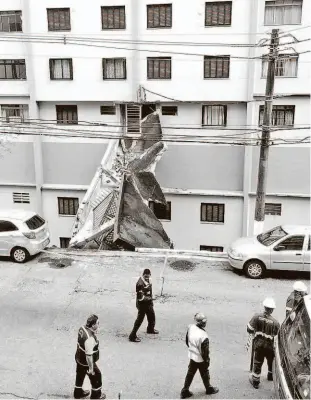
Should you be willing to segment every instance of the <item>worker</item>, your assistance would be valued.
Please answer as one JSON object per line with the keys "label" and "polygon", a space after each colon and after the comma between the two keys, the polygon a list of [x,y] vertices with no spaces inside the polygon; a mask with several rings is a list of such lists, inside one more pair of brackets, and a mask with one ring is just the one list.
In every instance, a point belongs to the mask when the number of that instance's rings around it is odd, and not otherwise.
{"label": "worker", "polygon": [[268,369],[267,379],[271,381],[273,380],[272,367],[274,356],[274,337],[277,335],[280,325],[277,320],[273,317],[271,315],[276,307],[275,302],[272,298],[266,298],[263,302],[264,312],[259,314],[255,314],[247,326],[248,333],[254,335],[253,344],[253,360],[252,371],[249,380],[253,387],[257,389],[259,388],[261,372],[262,366],[265,358],[267,359]]}
{"label": "worker", "polygon": [[304,297],[307,293],[307,286],[301,281],[296,281],[293,286],[293,290],[294,289],[287,299],[286,304],[286,317],[290,314],[293,309],[298,303],[302,297]]}
{"label": "worker", "polygon": [[147,334],[159,334],[159,331],[155,329],[155,314],[153,305],[152,290],[151,273],[150,269],[144,269],[142,276],[138,280],[136,286],[136,306],[138,310],[138,314],[132,330],[129,336],[129,340],[132,342],[141,342],[140,338],[137,337],[137,333],[146,315],[148,322],[147,330]]}
{"label": "worker", "polygon": [[99,359],[99,342],[96,335],[99,327],[99,321],[98,316],[93,314],[88,318],[85,326],[81,326],[78,332],[78,337],[77,350],[75,355],[76,365],[76,377],[74,393],[74,399],[81,399],[87,397],[90,393],[89,391],[83,391],[83,384],[86,374],[88,376],[92,386],[90,399],[105,399],[106,395],[101,391],[102,387],[102,377],[101,372],[96,364]]}
{"label": "worker", "polygon": [[199,370],[202,380],[206,390],[206,394],[210,395],[217,393],[219,389],[210,385],[210,377],[209,370],[210,362],[209,339],[205,329],[207,320],[203,313],[198,313],[194,315],[195,324],[189,325],[186,336],[186,344],[188,347],[188,356],[190,360],[187,374],[185,380],[183,389],[181,391],[180,398],[185,399],[190,397],[194,394],[189,389],[197,370]]}

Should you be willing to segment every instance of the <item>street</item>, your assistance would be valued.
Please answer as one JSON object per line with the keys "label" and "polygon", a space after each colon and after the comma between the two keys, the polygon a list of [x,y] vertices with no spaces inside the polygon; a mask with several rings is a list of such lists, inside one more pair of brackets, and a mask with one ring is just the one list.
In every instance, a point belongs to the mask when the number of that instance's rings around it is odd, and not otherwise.
{"label": "street", "polygon": [[[116,398],[122,390],[121,398],[164,398],[168,399],[179,398],[187,368],[187,348],[184,341],[187,325],[193,322],[193,315],[200,310],[206,314],[211,353],[211,383],[219,387],[219,393],[210,398],[242,399],[274,399],[273,383],[266,380],[267,369],[264,365],[261,387],[257,390],[248,383],[248,373],[250,358],[244,347],[247,340],[246,326],[253,314],[261,311],[263,299],[268,296],[274,297],[277,307],[274,315],[280,322],[284,319],[286,299],[292,289],[293,279],[276,276],[257,281],[248,279],[232,271],[225,261],[213,261],[196,258],[174,265],[169,261],[164,272],[163,296],[160,297],[162,281],[160,277],[164,259],[140,254],[128,256],[125,252],[110,256],[87,255],[68,256],[59,261],[51,254],[42,254],[23,265],[15,264],[5,259],[0,259],[0,296],[1,302],[0,325],[0,398],[14,398],[18,397],[35,399],[72,397],[75,375],[75,354],[78,329],[92,312],[100,316],[100,355],[99,366],[103,375],[103,389],[108,398]],[[135,283],[144,268],[151,268],[155,299],[156,327],[161,332],[158,336],[146,335],[146,321],[139,332],[142,343],[130,343],[127,338],[136,317],[135,298]],[[198,373],[192,385],[193,398],[207,398]]]}

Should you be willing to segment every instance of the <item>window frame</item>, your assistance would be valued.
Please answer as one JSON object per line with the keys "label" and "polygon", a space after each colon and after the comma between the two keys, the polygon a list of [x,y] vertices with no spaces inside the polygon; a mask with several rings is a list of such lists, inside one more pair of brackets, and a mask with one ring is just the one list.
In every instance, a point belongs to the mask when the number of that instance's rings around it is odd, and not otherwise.
{"label": "window frame", "polygon": [[12,192],[12,196],[13,204],[30,204],[30,193],[28,192]]}
{"label": "window frame", "polygon": [[[172,10],[173,4],[171,3],[163,3],[159,4],[147,4],[146,6],[147,20],[147,29],[171,29],[173,20],[172,22],[173,15]],[[158,9],[159,19],[159,24],[156,26],[154,23],[154,14],[153,17],[153,26],[149,26],[149,11],[153,10],[153,13],[155,9]],[[170,25],[161,26],[160,23],[160,15],[161,7],[165,7],[165,24],[167,21],[167,9],[169,9],[168,11],[170,15]]]}
{"label": "window frame", "polygon": [[[166,206],[160,203],[155,202],[153,201],[149,201],[148,204],[149,209],[153,212],[157,219],[163,221],[171,221],[171,201],[167,201],[167,205]],[[166,218],[162,218],[157,216],[155,208],[157,207],[165,207]]]}
{"label": "window frame", "polygon": [[[10,32],[8,33],[17,32],[23,32],[22,14],[22,10],[3,10],[1,11],[0,12],[0,32]],[[8,19],[7,24],[8,22],[9,29],[11,24],[15,24],[15,28],[17,28],[17,26],[20,26],[20,31],[19,29],[11,30],[12,29],[7,30],[3,30],[3,26],[2,17],[7,17]],[[15,17],[15,21],[11,22],[9,22],[9,18],[11,17],[13,16]],[[19,17],[20,22],[17,22],[17,17]]]}
{"label": "window frame", "polygon": [[[2,79],[0,75],[0,80],[15,80],[13,81],[20,80],[27,80],[26,67],[26,63],[25,59],[0,59],[0,65],[3,65],[4,69],[4,75],[7,75],[7,66],[11,66],[11,72],[12,78],[9,78],[6,76]],[[19,73],[20,77],[18,77],[14,78],[13,76],[14,74],[17,76],[19,71]],[[21,66],[24,66],[23,70],[22,70]],[[15,68],[15,72],[13,73],[13,72]]]}
{"label": "window frame", "polygon": [[[120,6],[101,6],[101,30],[125,30],[126,28],[126,6],[124,5]],[[113,27],[104,27],[104,11],[107,11],[109,14],[109,11],[113,11]],[[115,11],[119,10],[119,23],[120,27],[115,27]],[[120,21],[121,21],[120,15],[121,10],[124,10],[124,26],[121,27],[121,25]],[[107,22],[108,20],[108,13],[107,15]]]}
{"label": "window frame", "polygon": [[[68,248],[71,238],[67,237],[59,237],[60,244],[60,248]],[[62,245],[67,243],[68,244],[66,247],[66,245],[64,246]]]}
{"label": "window frame", "polygon": [[[117,111],[116,113],[116,106],[114,105],[101,105],[100,108],[100,115],[116,115]],[[113,107],[114,111],[113,113],[108,112],[104,113],[106,112],[102,112],[102,109],[105,107],[110,108],[112,110]]]}
{"label": "window frame", "polygon": [[[162,104],[161,109],[161,115],[164,116],[178,116],[178,106],[169,106],[167,105],[163,106]],[[174,110],[173,109],[177,110],[174,112],[176,113],[169,113],[168,109]],[[163,112],[164,109],[164,114]],[[166,112],[165,110],[166,108]]]}
{"label": "window frame", "polygon": [[[210,56],[206,55],[205,57],[204,55],[203,66],[203,76],[205,80],[216,79],[230,79],[230,55],[224,55]],[[225,68],[225,63],[228,62],[228,76],[223,76],[217,77],[219,76],[214,77],[210,76],[206,76],[206,63],[210,61],[210,72],[212,69],[212,61],[215,61],[215,67],[216,73],[217,75],[218,67],[218,62],[222,62],[222,76],[224,73]]]}
{"label": "window frame", "polygon": [[[227,105],[223,104],[203,104],[202,107],[202,127],[208,126],[219,127],[226,127],[227,125],[227,113],[228,109]],[[205,115],[207,115],[208,107],[223,107],[224,109],[224,123],[215,125],[213,124],[204,124]]]}
{"label": "window frame", "polygon": [[[172,80],[172,58],[170,57],[147,57],[147,80]],[[160,62],[163,61],[170,63],[169,64],[169,77],[161,78],[160,76],[160,72],[161,68],[160,67]],[[154,76],[155,66],[154,67],[156,61],[159,62],[159,66],[158,69],[159,73],[159,77],[151,77],[149,75],[149,63],[153,62],[153,66],[152,70],[153,72],[153,76]],[[165,65],[165,75],[167,71],[167,65]]]}
{"label": "window frame", "polygon": [[[275,78],[283,78],[287,79],[292,78],[297,78],[298,76],[298,67],[299,55],[293,54],[279,54],[280,58],[276,60],[275,69]],[[280,71],[280,66],[278,66],[279,61],[280,62],[287,59],[296,61],[295,70],[295,75],[278,75],[278,71]],[[265,64],[268,63],[268,57],[264,57],[262,60],[261,77],[261,79],[267,79],[267,74],[264,73],[266,68],[265,69]]]}
{"label": "window frame", "polygon": [[[200,208],[200,222],[203,223],[209,223],[224,224],[225,222],[225,203],[201,203]],[[217,220],[218,221],[211,220],[207,220],[207,216],[208,210],[207,211],[208,206],[211,206],[212,208],[212,220],[214,216],[214,207],[218,207]],[[206,211],[205,212],[206,216],[206,220],[204,219],[203,218],[203,207],[206,207]],[[223,219],[219,221],[221,213],[222,215],[223,215]],[[219,208],[222,207],[222,213],[220,212]]]}
{"label": "window frame", "polygon": [[[124,57],[117,57],[113,58],[102,58],[102,68],[103,80],[114,80],[112,81],[119,80],[126,80],[127,78],[127,73],[126,58]],[[106,68],[107,62],[108,60],[114,62],[114,75],[116,75],[116,61],[120,61],[122,62],[124,78],[118,78],[117,77],[113,78],[108,78],[106,72]]]}
{"label": "window frame", "polygon": [[[79,208],[79,198],[77,197],[57,197],[58,203],[58,215],[61,216],[69,216],[73,217],[76,216],[77,213]],[[70,201],[74,202],[73,203],[72,206],[75,212],[76,213],[66,213],[65,210],[66,207],[69,212],[70,210]],[[65,202],[67,201],[68,203],[66,204]]]}
{"label": "window frame", "polygon": [[[273,105],[272,108],[272,115],[271,126],[276,127],[293,127],[295,124],[295,109],[296,109],[295,105]],[[293,116],[293,123],[289,125],[282,125],[274,124],[273,122],[275,118],[275,121],[278,121],[277,112],[283,112],[290,111],[291,109]],[[259,108],[259,120],[258,125],[262,127],[263,121],[264,109],[264,105],[260,105]],[[274,119],[273,117],[273,113],[276,113]],[[284,123],[285,121],[285,113],[284,115]]]}
{"label": "window frame", "polygon": [[[232,1],[213,1],[211,2],[205,2],[205,7],[204,26],[207,27],[227,27],[232,26],[232,9],[233,11],[232,5]],[[219,24],[219,6],[222,5],[230,5],[230,23]],[[208,8],[210,5],[211,9],[213,6],[217,6],[218,7],[217,11],[217,15],[218,23],[216,24],[208,24],[207,21]],[[224,14],[224,22],[225,20],[225,12]]]}
{"label": "window frame", "polygon": [[[278,252],[282,252],[295,251],[293,252],[299,251],[303,251],[304,249],[304,244],[306,239],[306,235],[302,234],[292,234],[288,235],[276,244],[273,248],[273,250]],[[301,237],[303,238],[302,245],[301,249],[289,249],[291,250],[286,249],[276,250],[279,246],[284,246],[284,242],[293,238],[295,238],[296,237]]]}
{"label": "window frame", "polygon": [[[57,124],[68,125],[77,125],[78,123],[78,109],[77,105],[55,105],[56,109],[56,118]],[[69,109],[72,108],[71,112],[73,113],[73,110],[75,106],[76,116],[76,120],[73,120],[70,122],[69,123],[68,120],[58,118],[60,112],[62,112],[63,113],[65,111],[68,113],[70,111]],[[68,109],[69,110],[65,110],[67,107]],[[65,121],[66,121],[68,122],[64,122]],[[61,110],[62,108],[63,110]]]}
{"label": "window frame", "polygon": [[[265,203],[264,213],[265,215],[280,216],[282,215],[282,203],[272,203],[266,202],[268,203]],[[270,207],[272,208],[275,207],[276,209],[277,210],[273,210],[269,212],[268,208]]]}
{"label": "window frame", "polygon": [[294,23],[293,22],[289,23],[285,23],[284,20],[284,14],[282,23],[279,24],[275,23],[269,23],[265,20],[267,19],[266,14],[266,9],[270,7],[279,8],[286,6],[290,6],[290,4],[285,4],[283,3],[281,4],[267,5],[267,3],[277,3],[275,2],[279,0],[265,0],[264,9],[264,21],[263,25],[266,26],[274,26],[293,25],[301,25],[302,23],[302,18],[303,4],[303,0],[293,0],[296,1],[301,1],[301,7],[300,22]]}
{"label": "window frame", "polygon": [[[72,58],[50,58],[49,61],[50,76],[50,80],[59,80],[63,81],[64,80],[68,81],[73,80],[73,63]],[[69,63],[70,78],[65,78],[64,77],[60,78],[55,78],[54,75],[54,69],[55,61],[61,61],[62,69],[62,77],[63,75],[63,61],[68,61]]]}
{"label": "window frame", "polygon": [[[19,118],[21,123],[25,123],[25,119],[28,119],[28,113],[29,109],[27,104],[0,104],[1,113],[2,121],[5,117],[5,122],[9,123],[10,122],[16,122],[16,118]],[[20,115],[18,116],[8,116],[6,110],[19,110]],[[3,115],[5,111],[6,116],[3,116]],[[12,119],[12,120],[9,119],[13,118]]]}
{"label": "window frame", "polygon": [[[224,251],[224,247],[222,246],[218,246],[204,245],[200,245],[200,251],[207,251],[214,252],[219,253],[217,252],[222,252]],[[215,249],[217,250],[212,250]]]}
{"label": "window frame", "polygon": [[[71,31],[71,12],[70,7],[61,7],[57,8],[46,8],[47,12],[47,17],[48,31],[51,32],[66,32]],[[64,15],[64,19],[66,27],[64,28],[57,28],[56,26],[55,15],[58,15],[58,24],[60,27],[60,16],[63,11]],[[52,21],[50,21],[51,16],[49,14],[53,13]]]}

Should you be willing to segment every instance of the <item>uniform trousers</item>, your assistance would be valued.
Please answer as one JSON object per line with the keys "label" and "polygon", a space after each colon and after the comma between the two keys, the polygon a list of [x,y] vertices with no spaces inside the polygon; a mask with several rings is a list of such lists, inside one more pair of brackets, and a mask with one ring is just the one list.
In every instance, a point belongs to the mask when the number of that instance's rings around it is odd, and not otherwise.
{"label": "uniform trousers", "polygon": [[102,376],[101,372],[95,362],[94,365],[94,375],[87,374],[89,367],[83,366],[76,362],[76,377],[74,393],[74,398],[77,399],[82,397],[83,391],[82,386],[86,375],[88,375],[92,387],[90,399],[99,399],[101,395],[102,383]]}
{"label": "uniform trousers", "polygon": [[259,347],[254,348],[253,363],[252,374],[253,382],[259,383],[260,381],[260,377],[263,363],[264,363],[265,358],[267,359],[268,369],[268,377],[269,375],[272,379],[272,366],[274,358],[274,352],[273,348]]}
{"label": "uniform trousers", "polygon": [[199,370],[203,383],[206,389],[207,390],[210,386],[210,377],[208,364],[205,362],[196,362],[193,360],[191,358],[188,367],[188,371],[185,379],[184,386],[181,392],[185,392],[189,391],[190,386],[197,371],[198,370]]}
{"label": "uniform trousers", "polygon": [[136,320],[134,324],[133,329],[130,335],[129,334],[130,339],[135,339],[137,335],[137,333],[140,327],[144,320],[145,316],[147,316],[148,323],[147,330],[148,333],[152,333],[154,331],[155,325],[155,314],[153,306],[153,304],[146,304],[142,303],[137,306],[138,312]]}

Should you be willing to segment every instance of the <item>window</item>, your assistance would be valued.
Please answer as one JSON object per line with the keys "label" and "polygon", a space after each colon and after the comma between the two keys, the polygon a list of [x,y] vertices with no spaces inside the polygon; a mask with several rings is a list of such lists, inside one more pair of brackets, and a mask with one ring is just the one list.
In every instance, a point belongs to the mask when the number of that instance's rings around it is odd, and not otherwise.
{"label": "window", "polygon": [[4,104],[6,105],[1,105],[1,115],[2,119],[6,122],[24,122],[24,120],[28,118],[28,105],[14,105]]}
{"label": "window", "polygon": [[178,113],[178,107],[176,106],[163,106],[161,107],[162,115],[167,116],[176,116]]}
{"label": "window", "polygon": [[160,203],[157,203],[153,201],[149,201],[149,207],[153,212],[158,219],[163,220],[171,220],[171,203],[172,202],[168,201],[166,206]]}
{"label": "window", "polygon": [[230,56],[204,56],[204,77],[205,79],[216,78],[229,78],[230,60]]}
{"label": "window", "polygon": [[38,215],[33,216],[33,217],[26,221],[26,225],[27,225],[29,229],[34,230],[39,228],[45,224],[45,220]]}
{"label": "window", "polygon": [[277,0],[273,1],[265,1],[265,25],[286,25],[299,24],[301,23],[302,9],[302,0]]}
{"label": "window", "polygon": [[232,2],[226,2],[220,1],[222,2],[205,2],[205,26],[231,26],[232,6]]}
{"label": "window", "polygon": [[26,68],[25,59],[1,59],[0,62],[0,79],[3,80],[25,80],[26,78]]}
{"label": "window", "polygon": [[70,12],[70,8],[49,8],[47,9],[48,31],[70,31],[71,29]]}
{"label": "window", "polygon": [[64,237],[60,237],[60,247],[63,248],[67,248],[69,247],[69,243],[71,239],[71,238]]}
{"label": "window", "polygon": [[204,251],[217,252],[223,252],[223,247],[219,246],[212,246],[200,245],[200,251]]}
{"label": "window", "polygon": [[171,57],[168,58],[164,57],[152,58],[154,57],[148,57],[147,60],[147,78],[150,79],[171,79]]}
{"label": "window", "polygon": [[147,5],[147,28],[171,28],[172,26],[172,4],[158,4],[154,5]]}
{"label": "window", "polygon": [[[279,55],[280,59],[276,60],[275,75],[277,77],[297,77],[298,63],[298,56],[294,55],[286,54],[281,54]],[[267,77],[268,65],[268,59],[264,59],[262,62],[262,78],[266,78]]]}
{"label": "window", "polygon": [[201,221],[204,222],[217,222],[224,223],[225,204],[211,203],[201,203]]}
{"label": "window", "polygon": [[77,213],[79,206],[79,199],[77,198],[62,197],[58,197],[58,213],[61,215],[70,215],[75,216]]}
{"label": "window", "polygon": [[103,78],[104,80],[115,79],[126,79],[126,59],[124,58],[107,58],[102,60],[103,70]]}
{"label": "window", "polygon": [[29,193],[20,193],[14,192],[13,195],[13,203],[24,203],[29,204],[30,202],[30,197]]}
{"label": "window", "polygon": [[76,105],[56,105],[57,123],[60,124],[78,124],[78,120],[77,107]]}
{"label": "window", "polygon": [[202,125],[205,126],[226,126],[227,122],[227,106],[225,105],[203,105],[202,108]]}
{"label": "window", "polygon": [[0,11],[0,32],[22,32],[22,11],[18,10],[19,11]]}
{"label": "window", "polygon": [[300,236],[296,235],[298,236],[292,236],[284,240],[277,245],[276,248],[280,246],[284,247],[284,250],[283,248],[279,251],[298,251],[302,250],[305,236]]}
{"label": "window", "polygon": [[[273,106],[272,113],[272,126],[293,126],[294,124],[295,106],[289,106],[275,105],[277,106]],[[259,113],[259,123],[260,127],[263,124],[264,106],[260,106]]]}
{"label": "window", "polygon": [[102,25],[102,30],[111,29],[126,29],[126,25],[125,6],[103,6],[105,7],[101,7]]}
{"label": "window", "polygon": [[0,221],[0,232],[6,232],[17,231],[18,229],[14,224],[8,221],[2,221],[4,220]]}
{"label": "window", "polygon": [[73,78],[73,70],[72,59],[70,58],[68,59],[50,59],[49,61],[50,73],[50,79],[53,80],[72,80]]}
{"label": "window", "polygon": [[265,206],[265,215],[281,215],[282,205],[283,204],[271,203],[266,203]]}
{"label": "window", "polygon": [[116,107],[113,105],[107,105],[103,106],[100,106],[100,111],[101,115],[115,115],[116,113]]}

